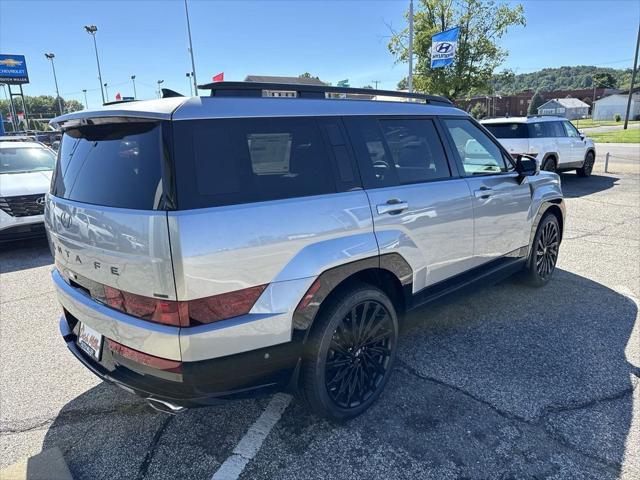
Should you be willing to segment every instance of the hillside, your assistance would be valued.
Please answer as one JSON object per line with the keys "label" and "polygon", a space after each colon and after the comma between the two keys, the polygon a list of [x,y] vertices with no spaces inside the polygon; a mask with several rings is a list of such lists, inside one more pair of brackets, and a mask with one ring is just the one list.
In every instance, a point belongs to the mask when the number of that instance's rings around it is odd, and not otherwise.
{"label": "hillside", "polygon": [[535,72],[513,75],[500,74],[495,76],[493,83],[495,92],[499,94],[508,94],[530,89],[534,90],[541,89],[545,91],[588,88],[593,86],[592,80],[594,74],[610,74],[615,81],[614,87],[623,89],[629,88],[631,77],[631,68],[623,69],[606,68],[593,66],[567,66],[556,68],[547,68]]}

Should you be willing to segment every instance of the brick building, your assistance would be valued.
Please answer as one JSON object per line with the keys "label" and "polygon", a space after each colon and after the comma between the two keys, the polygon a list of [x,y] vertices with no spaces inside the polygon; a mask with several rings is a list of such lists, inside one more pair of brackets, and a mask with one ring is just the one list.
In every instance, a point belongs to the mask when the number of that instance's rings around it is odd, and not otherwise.
{"label": "brick building", "polygon": [[[513,116],[526,116],[530,102],[535,92],[532,90],[526,90],[512,95],[492,96],[486,95],[472,97],[471,99],[458,99],[453,102],[460,108],[469,111],[477,103],[483,104],[487,110],[488,116],[492,117]],[[594,89],[586,89],[559,90],[544,92],[540,92],[545,101],[557,98],[573,97],[583,101],[591,107],[594,94]],[[596,88],[595,95],[596,100],[620,91],[616,89],[604,88]]]}

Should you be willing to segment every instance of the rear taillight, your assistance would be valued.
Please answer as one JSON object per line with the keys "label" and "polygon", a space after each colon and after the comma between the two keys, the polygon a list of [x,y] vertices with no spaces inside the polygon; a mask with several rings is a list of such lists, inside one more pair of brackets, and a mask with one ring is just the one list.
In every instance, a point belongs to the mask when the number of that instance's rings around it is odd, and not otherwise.
{"label": "rear taillight", "polygon": [[211,323],[217,321],[234,317],[248,313],[267,286],[266,284],[213,296],[187,301],[175,301],[153,298],[125,292],[108,286],[104,286],[105,297],[101,300],[108,306],[114,309],[138,318],[167,325],[186,327]]}
{"label": "rear taillight", "polygon": [[154,356],[132,349],[110,339],[106,340],[111,351],[121,356],[137,363],[168,372],[181,373],[182,369],[182,363],[178,361],[166,359]]}

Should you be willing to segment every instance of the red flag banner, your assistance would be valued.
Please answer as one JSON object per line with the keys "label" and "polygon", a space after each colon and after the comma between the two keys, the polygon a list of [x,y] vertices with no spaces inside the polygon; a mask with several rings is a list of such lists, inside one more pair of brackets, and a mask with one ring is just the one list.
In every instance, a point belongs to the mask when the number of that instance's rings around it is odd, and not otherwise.
{"label": "red flag banner", "polygon": [[213,82],[225,81],[224,80],[224,72],[222,72],[218,74],[213,76],[212,78]]}
{"label": "red flag banner", "polygon": [[122,100],[122,98],[120,92],[117,92],[116,96],[115,97],[116,101],[118,101]]}

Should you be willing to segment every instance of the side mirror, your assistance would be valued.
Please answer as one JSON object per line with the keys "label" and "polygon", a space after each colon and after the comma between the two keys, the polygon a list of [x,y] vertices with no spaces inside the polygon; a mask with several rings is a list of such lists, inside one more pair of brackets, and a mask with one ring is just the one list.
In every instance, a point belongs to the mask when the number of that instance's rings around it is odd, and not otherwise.
{"label": "side mirror", "polygon": [[537,161],[535,158],[521,155],[517,158],[516,163],[516,171],[523,180],[527,176],[531,176],[539,174],[539,166]]}

